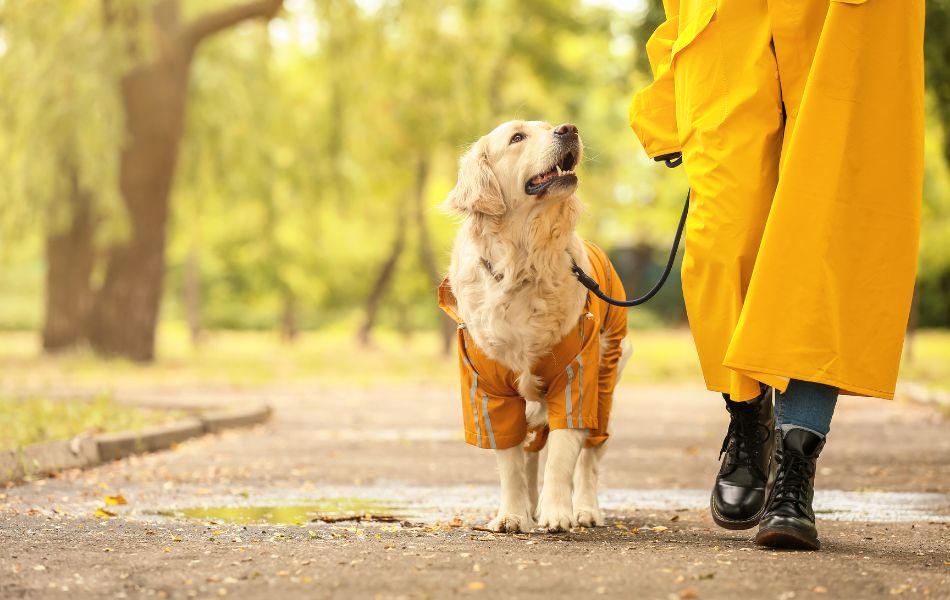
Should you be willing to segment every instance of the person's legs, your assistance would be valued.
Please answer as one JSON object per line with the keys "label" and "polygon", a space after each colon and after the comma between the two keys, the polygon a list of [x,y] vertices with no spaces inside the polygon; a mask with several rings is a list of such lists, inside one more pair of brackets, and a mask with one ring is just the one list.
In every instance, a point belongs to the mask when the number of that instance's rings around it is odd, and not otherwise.
{"label": "person's legs", "polygon": [[785,392],[776,394],[775,403],[776,422],[779,428],[800,427],[811,431],[824,437],[828,434],[838,395],[838,388],[818,383],[796,380],[791,380]]}
{"label": "person's legs", "polygon": [[690,41],[673,56],[677,99],[677,124],[683,145],[683,157],[692,193],[686,230],[682,278],[688,316],[707,388],[724,394],[730,420],[720,455],[721,465],[712,490],[709,508],[716,523],[731,530],[755,527],[764,510],[774,431],[770,387],[764,393],[761,381],[739,374],[723,366],[724,355],[739,318],[778,177],[783,124],[780,92],[766,0],[723,0],[716,5],[716,15],[708,15],[709,3],[683,3],[680,18],[681,30],[690,32]]}
{"label": "person's legs", "polygon": [[756,544],[773,547],[811,549],[816,550],[820,548],[812,505],[814,493],[814,480],[818,457],[825,444],[839,392],[837,388],[823,384],[791,379],[785,392],[776,395],[777,445],[776,452],[777,474],[756,538]]}

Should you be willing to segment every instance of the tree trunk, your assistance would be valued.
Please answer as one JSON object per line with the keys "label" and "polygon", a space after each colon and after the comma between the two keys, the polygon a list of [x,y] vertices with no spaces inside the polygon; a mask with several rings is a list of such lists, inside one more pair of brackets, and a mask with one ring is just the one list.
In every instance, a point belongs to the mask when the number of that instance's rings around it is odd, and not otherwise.
{"label": "tree trunk", "polygon": [[284,295],[283,302],[281,320],[281,336],[284,341],[289,343],[295,341],[299,334],[299,324],[297,304],[296,299],[292,293],[289,292]]}
{"label": "tree trunk", "polygon": [[105,280],[96,294],[89,330],[89,341],[97,352],[104,355],[117,355],[140,361],[153,360],[155,334],[165,273],[165,250],[170,191],[183,129],[184,109],[187,90],[187,69],[190,56],[170,51],[160,62],[140,67],[125,77],[122,83],[122,94],[128,133],[127,145],[122,154],[120,165],[120,186],[130,225],[129,239],[108,251]]}
{"label": "tree trunk", "polygon": [[183,130],[189,68],[196,49],[204,39],[245,20],[254,18],[271,19],[279,9],[283,0],[258,0],[223,8],[182,24],[178,20],[178,0],[157,0],[153,12],[159,58],[134,69],[122,79],[122,96],[127,128],[127,141],[120,160],[120,187],[130,225],[129,239],[108,251],[105,281],[95,295],[88,333],[90,344],[99,354],[123,356],[140,362],[154,359],[154,344],[165,272],[165,246],[171,187]]}
{"label": "tree trunk", "polygon": [[90,281],[95,255],[93,240],[95,227],[90,196],[79,188],[78,174],[73,171],[70,178],[69,203],[71,222],[67,229],[48,233],[46,241],[47,266],[45,320],[42,336],[43,351],[52,352],[72,348],[85,340],[86,323],[92,299]]}
{"label": "tree trunk", "polygon": [[406,236],[406,217],[400,201],[394,241],[389,255],[381,267],[366,302],[364,321],[358,332],[358,341],[361,346],[366,347],[370,345],[372,330],[376,323],[379,308],[395,274],[399,259],[405,248]]}
{"label": "tree trunk", "polygon": [[[431,283],[437,287],[441,282],[442,274],[431,239],[428,223],[426,217],[425,194],[430,168],[430,162],[428,157],[419,157],[417,165],[414,198],[415,217],[418,230],[419,240],[420,260]],[[452,349],[452,343],[455,338],[456,325],[454,321],[438,309],[439,330],[442,340],[442,352],[447,355]]]}

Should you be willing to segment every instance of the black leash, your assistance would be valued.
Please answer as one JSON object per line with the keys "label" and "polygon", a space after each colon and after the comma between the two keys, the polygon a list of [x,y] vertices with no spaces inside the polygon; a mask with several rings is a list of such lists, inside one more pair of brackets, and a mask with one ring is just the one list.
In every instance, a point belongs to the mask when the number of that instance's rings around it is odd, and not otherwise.
{"label": "black leash", "polygon": [[[622,301],[610,297],[601,290],[599,284],[572,260],[572,271],[581,284],[602,300],[612,305],[622,307],[632,307],[640,305],[650,300],[658,293],[665,283],[672,270],[678,250],[680,242],[687,218],[690,198],[690,191],[688,189],[685,202],[672,245],[667,264],[661,277],[651,290],[642,296],[631,300]],[[658,157],[653,160],[665,162],[667,167],[674,168],[682,164],[682,157],[680,153],[677,153]]]}

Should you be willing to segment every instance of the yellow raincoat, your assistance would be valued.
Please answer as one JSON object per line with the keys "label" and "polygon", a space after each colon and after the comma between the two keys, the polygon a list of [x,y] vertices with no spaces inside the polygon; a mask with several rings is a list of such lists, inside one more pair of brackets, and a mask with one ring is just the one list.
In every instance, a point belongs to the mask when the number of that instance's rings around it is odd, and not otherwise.
{"label": "yellow raincoat", "polygon": [[664,0],[667,18],[646,44],[655,81],[635,97],[630,108],[630,123],[650,157],[681,151],[692,191],[682,275],[688,315],[708,388],[744,401],[758,395],[760,381],[784,391],[790,378],[836,385],[843,393],[892,398],[915,277],[920,213],[923,149],[923,0]]}

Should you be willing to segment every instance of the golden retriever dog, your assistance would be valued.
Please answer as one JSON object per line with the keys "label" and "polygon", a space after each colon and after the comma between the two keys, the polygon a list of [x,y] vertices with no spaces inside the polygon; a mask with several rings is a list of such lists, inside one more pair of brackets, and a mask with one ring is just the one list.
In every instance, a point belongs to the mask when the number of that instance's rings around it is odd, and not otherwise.
{"label": "golden retriever dog", "polygon": [[[582,160],[583,145],[576,126],[567,123],[556,127],[540,121],[510,121],[478,140],[461,159],[457,183],[442,207],[464,217],[454,244],[447,281],[447,312],[459,322],[460,366],[463,372],[462,402],[468,443],[496,450],[501,486],[500,508],[489,525],[494,531],[528,531],[538,526],[551,532],[604,524],[597,497],[598,473],[613,387],[623,366],[626,313],[591,296],[572,274],[572,260],[589,273],[600,264],[614,293],[622,293],[621,283],[601,250],[583,241],[574,231],[583,206],[575,194],[579,182],[574,170]],[[539,495],[538,452],[525,449],[536,442],[545,434],[549,452]],[[571,349],[567,360],[560,360],[557,350],[576,337],[586,350]],[[557,360],[556,372],[564,381],[555,385],[539,366]],[[506,392],[490,381],[491,377],[508,382]],[[599,404],[601,413],[592,417],[591,404]],[[556,411],[553,399],[556,394],[561,401]],[[584,334],[584,322],[594,322]]]}

